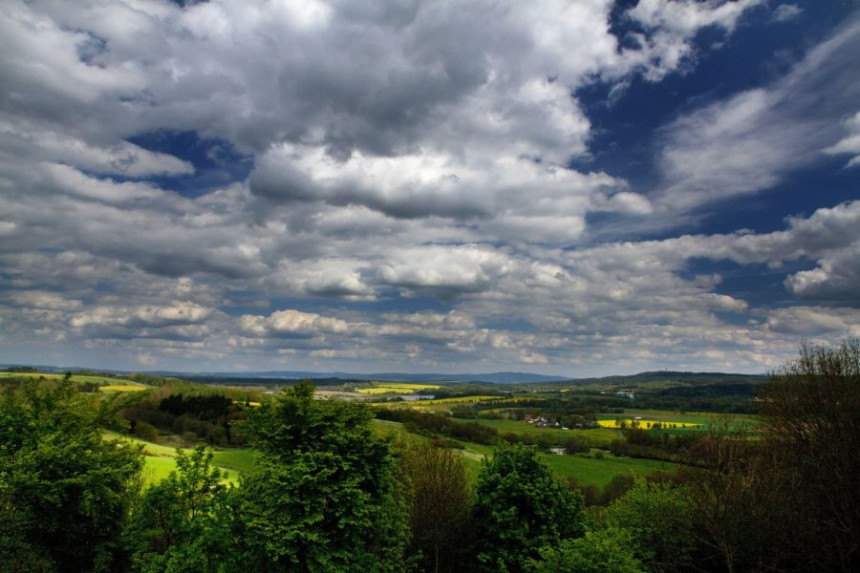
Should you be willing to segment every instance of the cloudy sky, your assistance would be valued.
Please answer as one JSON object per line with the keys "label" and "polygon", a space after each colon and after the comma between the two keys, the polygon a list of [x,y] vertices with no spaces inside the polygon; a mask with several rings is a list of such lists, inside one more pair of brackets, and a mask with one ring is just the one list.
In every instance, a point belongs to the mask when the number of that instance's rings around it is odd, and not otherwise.
{"label": "cloudy sky", "polygon": [[523,371],[576,377],[664,369],[763,372],[794,355],[802,339],[823,344],[860,335],[860,5],[857,1],[703,0],[537,0],[510,2],[482,0],[213,0],[206,2],[151,0],[3,0],[0,4],[0,362],[189,371],[282,369],[437,372]]}

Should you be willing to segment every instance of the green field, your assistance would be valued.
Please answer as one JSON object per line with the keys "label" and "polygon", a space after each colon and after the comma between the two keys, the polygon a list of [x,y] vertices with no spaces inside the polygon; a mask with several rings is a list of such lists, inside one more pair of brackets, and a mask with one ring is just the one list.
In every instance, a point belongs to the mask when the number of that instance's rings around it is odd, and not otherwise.
{"label": "green field", "polygon": [[607,429],[566,430],[551,428],[539,428],[524,421],[501,419],[480,419],[476,420],[456,419],[461,422],[471,422],[475,421],[482,425],[494,428],[502,435],[510,433],[518,435],[535,437],[542,436],[550,436],[561,441],[572,439],[580,439],[594,446],[608,446],[614,440],[623,438],[617,430]]}
{"label": "green field", "polygon": [[[84,383],[88,382],[101,385],[120,384],[129,384],[138,385],[137,383],[126,379],[73,374],[70,379],[72,382]],[[65,374],[45,373],[27,373],[5,372],[0,372],[0,379],[5,378],[28,378],[39,379],[43,378],[47,380],[62,380]]]}
{"label": "green field", "polygon": [[[70,381],[81,384],[88,383],[99,385],[102,391],[114,392],[143,391],[152,387],[126,379],[105,377],[101,376],[81,375],[74,374],[70,377]],[[64,374],[50,373],[30,373],[0,372],[0,379],[19,378],[42,379],[46,380],[59,381],[64,378]]]}
{"label": "green field", "polygon": [[[110,431],[104,431],[104,437],[112,439],[121,439],[136,444],[142,445],[145,459],[145,464],[143,472],[145,481],[149,484],[156,483],[167,477],[171,471],[176,471],[176,448],[144,441],[139,439],[123,435]],[[237,485],[239,474],[253,473],[258,455],[254,450],[234,448],[214,451],[214,465],[224,473],[224,482]],[[186,454],[190,454],[191,448],[179,448]]]}
{"label": "green field", "polygon": [[[617,457],[607,452],[603,452],[602,459],[595,458],[590,454],[562,455],[539,453],[540,459],[560,478],[572,477],[582,484],[604,487],[617,475],[645,476],[655,471],[673,471],[680,467],[676,464],[652,460],[626,457]],[[485,446],[468,443],[462,453],[466,464],[475,475],[480,471],[482,460],[492,456],[493,448],[489,446]]]}
{"label": "green field", "polygon": [[653,460],[624,457],[617,457],[605,452],[602,459],[594,458],[587,454],[565,455],[542,454],[541,458],[559,477],[572,477],[583,484],[604,487],[617,475],[645,476],[659,470],[670,472],[675,470],[680,466],[672,463]]}

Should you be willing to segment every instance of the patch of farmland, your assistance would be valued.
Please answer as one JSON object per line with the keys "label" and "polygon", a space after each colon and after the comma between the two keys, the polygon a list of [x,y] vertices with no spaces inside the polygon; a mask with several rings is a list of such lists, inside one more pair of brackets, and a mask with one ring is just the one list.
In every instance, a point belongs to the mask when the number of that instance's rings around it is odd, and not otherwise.
{"label": "patch of farmland", "polygon": [[100,386],[99,390],[103,392],[135,392],[144,391],[149,389],[149,387],[144,385],[138,384],[134,384],[130,383],[128,384],[114,384],[104,385]]}
{"label": "patch of farmland", "polygon": [[[172,471],[176,471],[176,448],[148,442],[111,431],[102,431],[105,439],[118,439],[143,446],[144,463],[143,476],[147,484],[154,484],[166,478]],[[253,471],[258,454],[252,450],[236,448],[215,451],[213,458],[214,465],[222,472],[222,483],[238,484],[238,474]],[[179,448],[184,454],[189,455],[192,450],[188,448]]]}
{"label": "patch of farmland", "polygon": [[542,454],[541,458],[559,477],[572,477],[584,485],[592,485],[604,488],[617,475],[645,476],[659,470],[669,472],[674,471],[680,466],[672,463],[653,460],[625,457],[617,457],[606,453],[600,458],[580,454],[572,455],[564,455]]}
{"label": "patch of farmland", "polygon": [[[82,383],[89,383],[101,385],[113,385],[120,384],[137,385],[137,383],[126,379],[98,376],[73,374],[70,378],[71,382]],[[55,381],[59,381],[64,378],[64,374],[31,372],[24,373],[10,372],[0,372],[0,379],[9,378],[21,378],[42,379]]]}
{"label": "patch of farmland", "polygon": [[510,433],[520,436],[550,436],[560,439],[579,439],[593,446],[607,446],[614,440],[619,439],[619,433],[615,430],[607,428],[578,430],[563,430],[559,428],[539,428],[524,421],[505,419],[480,419],[474,420],[456,419],[465,422],[477,422],[482,425],[493,427],[502,435]]}
{"label": "patch of farmland", "polygon": [[702,426],[702,423],[664,420],[625,418],[618,418],[609,420],[598,420],[598,423],[601,427],[614,429],[629,428],[634,427],[647,430],[652,428],[671,429],[698,428]]}
{"label": "patch of farmland", "polygon": [[360,394],[368,394],[372,395],[393,393],[398,394],[410,394],[417,393],[428,390],[435,390],[441,388],[441,386],[433,384],[407,383],[374,382],[371,388],[360,388],[355,391]]}

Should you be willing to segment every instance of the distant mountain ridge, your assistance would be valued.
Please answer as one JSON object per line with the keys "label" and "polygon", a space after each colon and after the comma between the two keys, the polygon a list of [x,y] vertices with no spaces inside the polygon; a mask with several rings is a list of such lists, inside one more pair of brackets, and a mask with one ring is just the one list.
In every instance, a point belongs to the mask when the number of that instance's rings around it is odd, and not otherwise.
{"label": "distant mountain ridge", "polygon": [[[479,382],[501,384],[534,383],[561,383],[567,385],[586,385],[596,383],[615,386],[636,385],[651,381],[677,380],[693,386],[714,384],[762,382],[767,378],[765,374],[742,374],[713,372],[649,371],[631,375],[617,375],[601,377],[576,378],[507,371],[487,373],[459,373],[451,374],[429,373],[405,373],[387,372],[364,374],[339,371],[264,371],[242,372],[188,372],[160,370],[143,372],[152,375],[177,377],[191,380],[220,379],[265,379],[276,380],[333,379],[377,381],[430,382]],[[41,372],[89,371],[123,375],[129,375],[132,371],[69,366],[31,365]],[[0,368],[6,368],[21,365],[3,364]]]}
{"label": "distant mountain ridge", "polygon": [[499,372],[480,374],[457,373],[453,374],[425,373],[396,373],[392,372],[361,374],[337,371],[332,372],[290,371],[261,371],[263,372],[201,373],[152,372],[152,374],[181,377],[188,379],[216,377],[239,379],[248,378],[293,380],[330,378],[349,380],[383,381],[422,382],[479,382],[501,384],[552,382],[568,380],[565,376],[553,376],[516,372]]}

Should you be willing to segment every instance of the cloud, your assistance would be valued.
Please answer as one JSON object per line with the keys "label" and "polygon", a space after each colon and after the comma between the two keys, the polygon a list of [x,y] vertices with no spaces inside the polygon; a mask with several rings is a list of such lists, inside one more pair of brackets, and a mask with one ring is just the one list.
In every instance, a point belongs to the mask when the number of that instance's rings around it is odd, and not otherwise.
{"label": "cloud", "polygon": [[792,307],[775,311],[769,314],[767,322],[768,328],[776,332],[782,332],[807,336],[819,336],[828,334],[846,338],[857,337],[860,333],[860,310],[853,308]]}
{"label": "cloud", "polygon": [[40,132],[32,126],[20,127],[0,123],[0,150],[27,152],[32,159],[65,165],[102,174],[136,177],[159,175],[185,175],[195,173],[191,164],[168,154],[150,151],[125,141],[121,141],[108,146],[94,146],[81,139],[51,131]]}
{"label": "cloud", "polygon": [[692,210],[733,197],[757,193],[773,187],[793,171],[822,161],[822,149],[829,153],[849,152],[853,149],[850,137],[836,144],[842,134],[841,122],[848,113],[854,113],[860,93],[860,84],[851,72],[855,63],[850,55],[860,50],[860,21],[854,18],[844,24],[836,34],[813,49],[785,76],[771,85],[746,91],[683,115],[664,128],[659,163],[663,179],[662,185],[651,198],[663,208],[672,212]]}
{"label": "cloud", "polygon": [[773,11],[772,18],[774,22],[784,22],[792,20],[798,17],[803,11],[800,7],[794,4],[781,4]]}
{"label": "cloud", "polygon": [[845,128],[848,133],[846,136],[835,144],[825,149],[824,152],[828,154],[837,155],[849,154],[853,156],[846,165],[846,169],[860,165],[860,112],[857,112],[850,118],[844,121]]}
{"label": "cloud", "polygon": [[[857,37],[852,21],[780,81],[697,108],[690,108],[661,132],[662,186],[656,192],[592,166],[593,142],[604,127],[590,118],[579,91],[600,81],[620,94],[639,77],[654,84],[697,64],[702,29],[729,36],[762,2],[642,2],[619,14],[610,0],[517,2],[241,2],[92,1],[87,3],[5,1],[0,8],[0,188],[4,207],[0,222],[0,341],[5,352],[24,357],[55,348],[57,356],[92,356],[96,362],[202,369],[281,367],[445,369],[494,370],[510,367],[576,373],[661,367],[760,369],[767,359],[795,351],[789,318],[730,291],[719,272],[694,270],[702,259],[746,266],[792,264],[776,281],[820,315],[855,304],[858,203],[849,203],[788,220],[781,231],[634,238],[635,227],[679,216],[719,198],[749,194],[772,185],[801,163],[792,156],[858,155],[851,143],[857,88],[843,72]],[[190,193],[177,184],[208,169],[196,149],[177,150],[176,130],[223,141],[254,164],[250,176]],[[830,90],[823,102],[815,85]]]}

